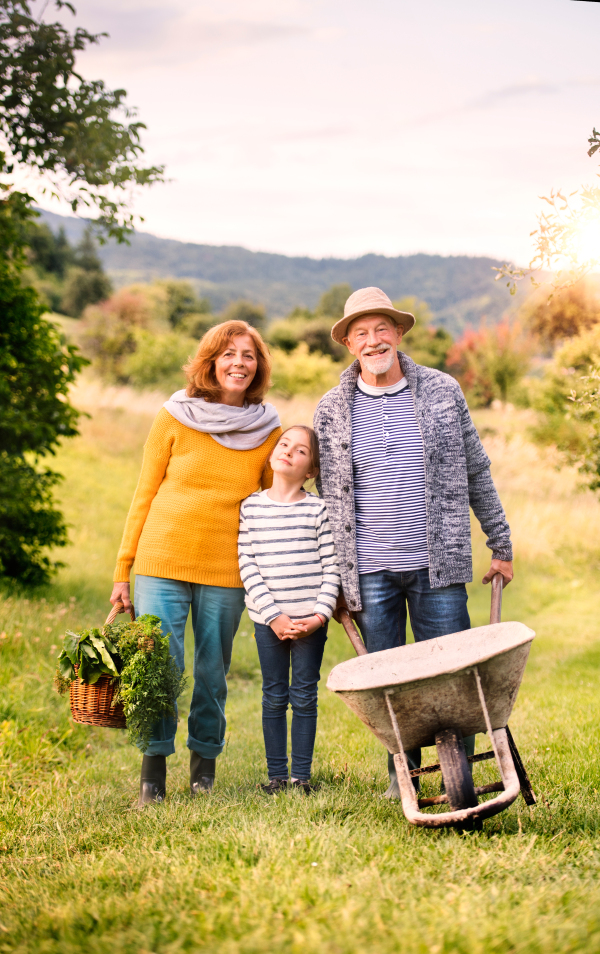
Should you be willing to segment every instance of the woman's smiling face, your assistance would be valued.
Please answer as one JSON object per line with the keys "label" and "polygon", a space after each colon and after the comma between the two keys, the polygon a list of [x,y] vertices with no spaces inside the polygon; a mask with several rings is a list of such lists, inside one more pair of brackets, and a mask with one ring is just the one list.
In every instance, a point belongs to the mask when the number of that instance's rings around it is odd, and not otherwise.
{"label": "woman's smiling face", "polygon": [[242,406],[246,391],[254,379],[257,369],[257,357],[255,345],[250,334],[241,334],[231,339],[226,348],[215,360],[215,375],[221,390],[221,401],[228,404]]}

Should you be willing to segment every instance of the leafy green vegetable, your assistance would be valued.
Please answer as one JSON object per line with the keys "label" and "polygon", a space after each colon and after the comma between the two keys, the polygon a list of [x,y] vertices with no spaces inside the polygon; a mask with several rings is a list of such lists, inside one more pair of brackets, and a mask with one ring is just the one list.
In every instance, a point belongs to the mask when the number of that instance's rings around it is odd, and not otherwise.
{"label": "leafy green vegetable", "polygon": [[94,684],[102,676],[112,676],[116,689],[112,704],[123,703],[130,743],[140,746],[143,752],[147,749],[153,725],[164,715],[176,715],[176,700],[185,687],[185,678],[171,655],[169,647],[169,634],[162,635],[160,618],[150,615],[144,615],[133,621],[116,621],[100,630],[96,628],[83,630],[78,633],[67,631],[57,665],[55,686],[60,693],[66,693],[77,674],[85,683]]}

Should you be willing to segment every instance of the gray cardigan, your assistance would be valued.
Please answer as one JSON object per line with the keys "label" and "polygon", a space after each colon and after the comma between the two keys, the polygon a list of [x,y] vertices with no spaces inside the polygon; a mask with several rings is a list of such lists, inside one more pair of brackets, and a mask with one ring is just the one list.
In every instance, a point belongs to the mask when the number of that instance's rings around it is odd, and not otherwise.
{"label": "gray cardigan", "polygon": [[[398,352],[400,364],[412,393],[424,450],[428,549],[430,585],[434,588],[472,581],[470,505],[481,525],[494,558],[507,561],[512,559],[510,532],[504,511],[490,474],[490,463],[479,438],[459,384],[448,375],[437,370],[415,364],[405,353]],[[360,366],[356,360],[341,376],[339,385],[323,396],[315,412],[314,425],[319,440],[321,468],[317,484],[321,495],[326,501],[341,572],[344,595],[351,610],[361,610],[356,548],[356,536],[352,457],[352,407]]]}

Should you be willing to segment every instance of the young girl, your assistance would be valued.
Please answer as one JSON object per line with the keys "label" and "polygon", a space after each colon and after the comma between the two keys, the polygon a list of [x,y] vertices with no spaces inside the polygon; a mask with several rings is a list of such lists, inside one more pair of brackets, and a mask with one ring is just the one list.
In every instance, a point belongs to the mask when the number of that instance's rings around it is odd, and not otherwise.
{"label": "young girl", "polygon": [[269,490],[253,493],[241,503],[238,550],[241,576],[246,590],[245,601],[253,621],[263,680],[262,716],[269,780],[261,789],[273,794],[288,786],[287,717],[288,702],[293,706],[291,784],[308,793],[317,721],[317,688],[329,620],[335,607],[340,583],[340,574],[324,501],[303,489],[304,480],[317,476],[319,468],[319,448],[314,430],[304,426],[293,426],[282,434],[270,458],[274,482]]}

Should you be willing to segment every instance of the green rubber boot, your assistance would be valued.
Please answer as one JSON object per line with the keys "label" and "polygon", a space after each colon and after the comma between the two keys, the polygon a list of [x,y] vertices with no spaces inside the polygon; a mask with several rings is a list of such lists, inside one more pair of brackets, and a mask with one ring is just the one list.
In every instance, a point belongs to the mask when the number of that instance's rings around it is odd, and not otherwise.
{"label": "green rubber boot", "polygon": [[216,759],[210,759],[204,758],[194,751],[190,749],[190,790],[192,797],[202,793],[209,793],[213,790],[216,768]]}
{"label": "green rubber boot", "polygon": [[139,796],[138,807],[142,807],[148,804],[161,802],[165,799],[166,793],[166,757],[161,755],[155,756],[143,755],[140,782],[140,792]]}

